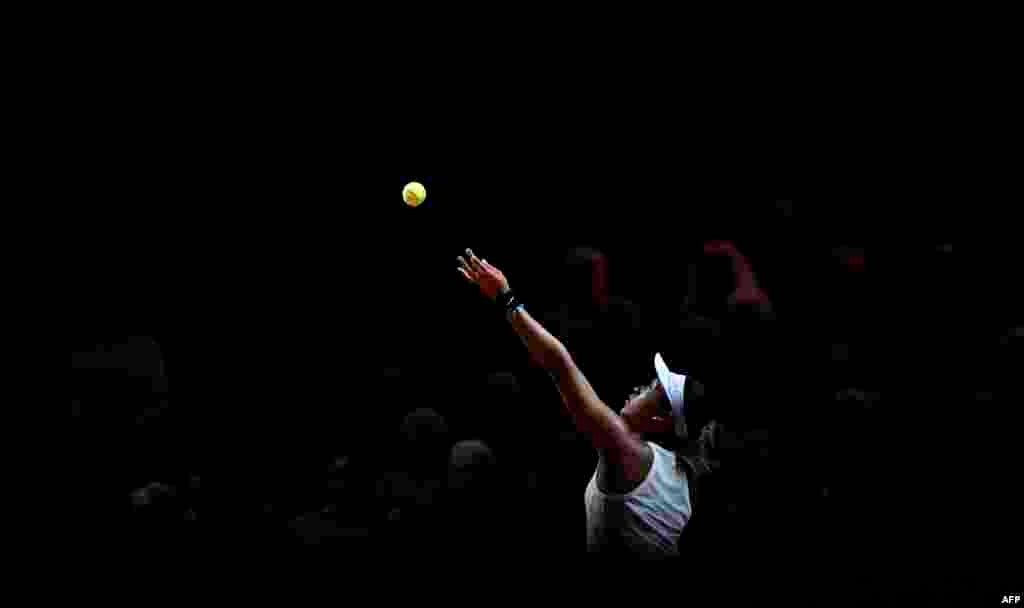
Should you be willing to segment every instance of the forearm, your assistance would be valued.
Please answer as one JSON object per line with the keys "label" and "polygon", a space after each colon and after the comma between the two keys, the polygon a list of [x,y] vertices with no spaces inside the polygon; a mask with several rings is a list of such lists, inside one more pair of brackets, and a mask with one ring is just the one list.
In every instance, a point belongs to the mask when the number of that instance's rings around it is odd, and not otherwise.
{"label": "forearm", "polygon": [[551,334],[523,308],[519,309],[511,314],[510,322],[512,327],[527,349],[532,359],[546,371],[557,377],[563,375],[564,371],[569,368],[571,358],[567,350],[561,342]]}

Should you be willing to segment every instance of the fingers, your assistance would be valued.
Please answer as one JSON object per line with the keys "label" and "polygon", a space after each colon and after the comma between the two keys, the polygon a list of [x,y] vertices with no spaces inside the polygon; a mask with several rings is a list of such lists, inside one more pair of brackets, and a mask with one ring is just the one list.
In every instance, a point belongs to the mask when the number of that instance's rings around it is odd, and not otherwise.
{"label": "fingers", "polygon": [[467,260],[462,256],[457,256],[460,266],[458,270],[466,280],[473,284],[477,284],[479,280],[481,271],[478,268],[474,268],[472,262]]}
{"label": "fingers", "polygon": [[460,266],[458,269],[464,278],[475,284],[482,278],[481,275],[488,273],[496,274],[500,275],[500,272],[486,261],[478,258],[471,249],[466,248],[464,255],[456,256]]}
{"label": "fingers", "polygon": [[473,253],[471,249],[467,248],[465,252],[471,265],[471,269],[476,272],[480,272],[482,268],[479,258]]}

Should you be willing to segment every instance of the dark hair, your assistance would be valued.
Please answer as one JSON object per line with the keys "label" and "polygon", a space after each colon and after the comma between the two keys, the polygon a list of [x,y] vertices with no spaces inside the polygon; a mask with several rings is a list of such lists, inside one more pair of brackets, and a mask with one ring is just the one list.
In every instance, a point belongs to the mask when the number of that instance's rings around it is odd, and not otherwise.
{"label": "dark hair", "polygon": [[698,379],[688,375],[684,387],[684,415],[689,432],[698,432],[702,426],[711,420],[712,416],[708,407],[709,403],[706,398],[706,389],[704,384]]}

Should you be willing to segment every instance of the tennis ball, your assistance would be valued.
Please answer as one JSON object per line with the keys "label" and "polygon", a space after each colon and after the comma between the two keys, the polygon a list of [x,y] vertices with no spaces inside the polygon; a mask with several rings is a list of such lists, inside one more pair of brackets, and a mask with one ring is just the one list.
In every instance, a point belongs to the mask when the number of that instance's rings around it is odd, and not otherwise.
{"label": "tennis ball", "polygon": [[402,192],[403,200],[409,207],[416,207],[423,203],[426,197],[426,191],[424,186],[418,182],[410,182],[404,187]]}

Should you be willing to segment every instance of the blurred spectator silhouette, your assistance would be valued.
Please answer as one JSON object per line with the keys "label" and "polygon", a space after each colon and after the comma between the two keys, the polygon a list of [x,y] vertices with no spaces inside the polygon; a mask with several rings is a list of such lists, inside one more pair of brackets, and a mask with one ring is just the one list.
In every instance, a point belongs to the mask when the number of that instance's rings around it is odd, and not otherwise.
{"label": "blurred spectator silhouette", "polygon": [[732,283],[725,302],[727,312],[732,315],[742,315],[755,317],[759,319],[768,320],[774,319],[774,308],[771,301],[766,292],[761,286],[751,262],[748,257],[739,251],[734,243],[730,241],[709,241],[704,244],[704,256],[721,256],[728,260],[731,267]]}
{"label": "blurred spectator silhouette", "polygon": [[[456,554],[461,554],[471,560],[485,555],[490,556],[500,548],[508,548],[512,539],[508,537],[514,529],[508,519],[510,513],[502,501],[502,479],[499,473],[496,456],[488,444],[480,440],[463,440],[455,444],[451,449],[448,468],[449,507],[446,516],[449,541],[457,547]],[[511,496],[512,492],[505,491],[505,496]]]}
{"label": "blurred spectator silhouette", "polygon": [[496,456],[489,446],[481,440],[463,440],[458,442],[451,448],[448,466],[448,488],[451,493],[453,507],[467,516],[472,517],[482,514],[486,511],[485,505],[489,504],[496,496],[499,485]]}
{"label": "blurred spectator silhouette", "polygon": [[591,247],[576,247],[569,250],[564,261],[564,274],[563,283],[565,303],[571,306],[600,308],[609,305],[608,264],[607,257],[601,251]]}
{"label": "blurred spectator silhouette", "polygon": [[543,545],[549,551],[571,534],[544,538],[545,542],[539,542],[537,526],[552,517],[552,512],[539,503],[541,497],[527,490],[527,484],[507,462],[501,462],[489,444],[479,439],[458,441],[451,449],[448,468],[448,493],[446,505],[447,539],[467,561],[485,557],[508,558]]}
{"label": "blurred spectator silhouette", "polygon": [[779,311],[756,271],[757,263],[730,240],[707,240],[695,251],[680,254],[691,258],[685,267],[685,289],[678,303],[666,303],[663,312],[662,350],[681,363],[681,367],[702,380],[707,389],[705,410],[728,430],[724,437],[743,438],[724,451],[722,469],[704,482],[705,507],[694,519],[694,528],[682,537],[681,544],[692,543],[698,552],[715,543],[716,536],[735,539],[743,538],[757,546],[769,546],[781,537],[767,533],[772,529],[771,520],[794,522],[792,502],[782,503],[770,497],[789,493],[798,483],[797,474],[785,472],[781,447],[788,442],[789,426],[807,395],[794,353],[803,347],[804,336],[785,330],[785,315]]}
{"label": "blurred spectator silhouette", "polygon": [[650,348],[649,339],[653,328],[639,307],[631,300],[614,294],[610,281],[608,256],[599,249],[587,246],[580,246],[569,249],[557,274],[556,302],[550,309],[538,315],[546,329],[559,338],[573,354],[578,365],[587,375],[598,394],[610,399],[615,395],[625,395],[633,385],[638,374],[646,375],[648,371],[642,365]]}
{"label": "blurred spectator silhouette", "polygon": [[353,459],[348,456],[341,456],[330,460],[326,468],[323,492],[318,494],[317,508],[292,519],[288,524],[292,537],[308,546],[329,546],[334,550],[344,551],[346,555],[365,555],[372,547],[373,496],[374,486],[366,479],[366,471],[358,470],[359,465],[353,466]]}
{"label": "blurred spectator silhouette", "polygon": [[144,551],[166,550],[170,546],[181,546],[200,539],[200,523],[201,501],[199,475],[190,475],[177,484],[158,482],[151,482],[132,491],[127,498],[132,508],[126,517],[131,528],[129,536],[135,547]]}
{"label": "blurred spectator silhouette", "polygon": [[169,404],[167,379],[160,347],[153,338],[140,336],[85,340],[72,344],[72,440],[75,470],[72,476],[76,496],[83,497],[75,512],[88,523],[80,529],[84,532],[101,529],[95,522],[103,521],[112,524],[111,534],[127,521],[130,505],[128,498],[131,492],[155,479],[172,479],[183,475],[183,450],[175,439],[178,433]]}
{"label": "blurred spectator silhouette", "polygon": [[526,456],[523,443],[524,433],[535,433],[535,427],[527,427],[524,422],[534,404],[527,401],[522,384],[516,374],[510,371],[495,371],[484,377],[481,389],[473,402],[466,408],[465,417],[467,433],[476,435],[488,444],[489,448],[501,454],[506,454],[518,463]]}
{"label": "blurred spectator silhouette", "polygon": [[386,547],[405,552],[420,552],[435,549],[440,537],[444,491],[447,485],[448,460],[451,438],[448,422],[441,414],[431,408],[417,408],[406,415],[398,430],[397,442],[382,444],[379,456],[385,463],[384,471],[377,483],[376,494],[379,507],[377,511],[377,527],[382,532],[381,539]]}
{"label": "blurred spectator silhouette", "polygon": [[778,390],[784,373],[783,356],[787,351],[780,339],[775,307],[756,275],[753,262],[730,240],[710,240],[704,242],[687,264],[684,251],[678,264],[685,268],[674,275],[684,287],[677,300],[658,305],[659,319],[654,337],[661,351],[681,362],[682,368],[703,380],[711,390],[717,419],[733,426],[752,428],[767,426],[770,421],[763,403]]}

